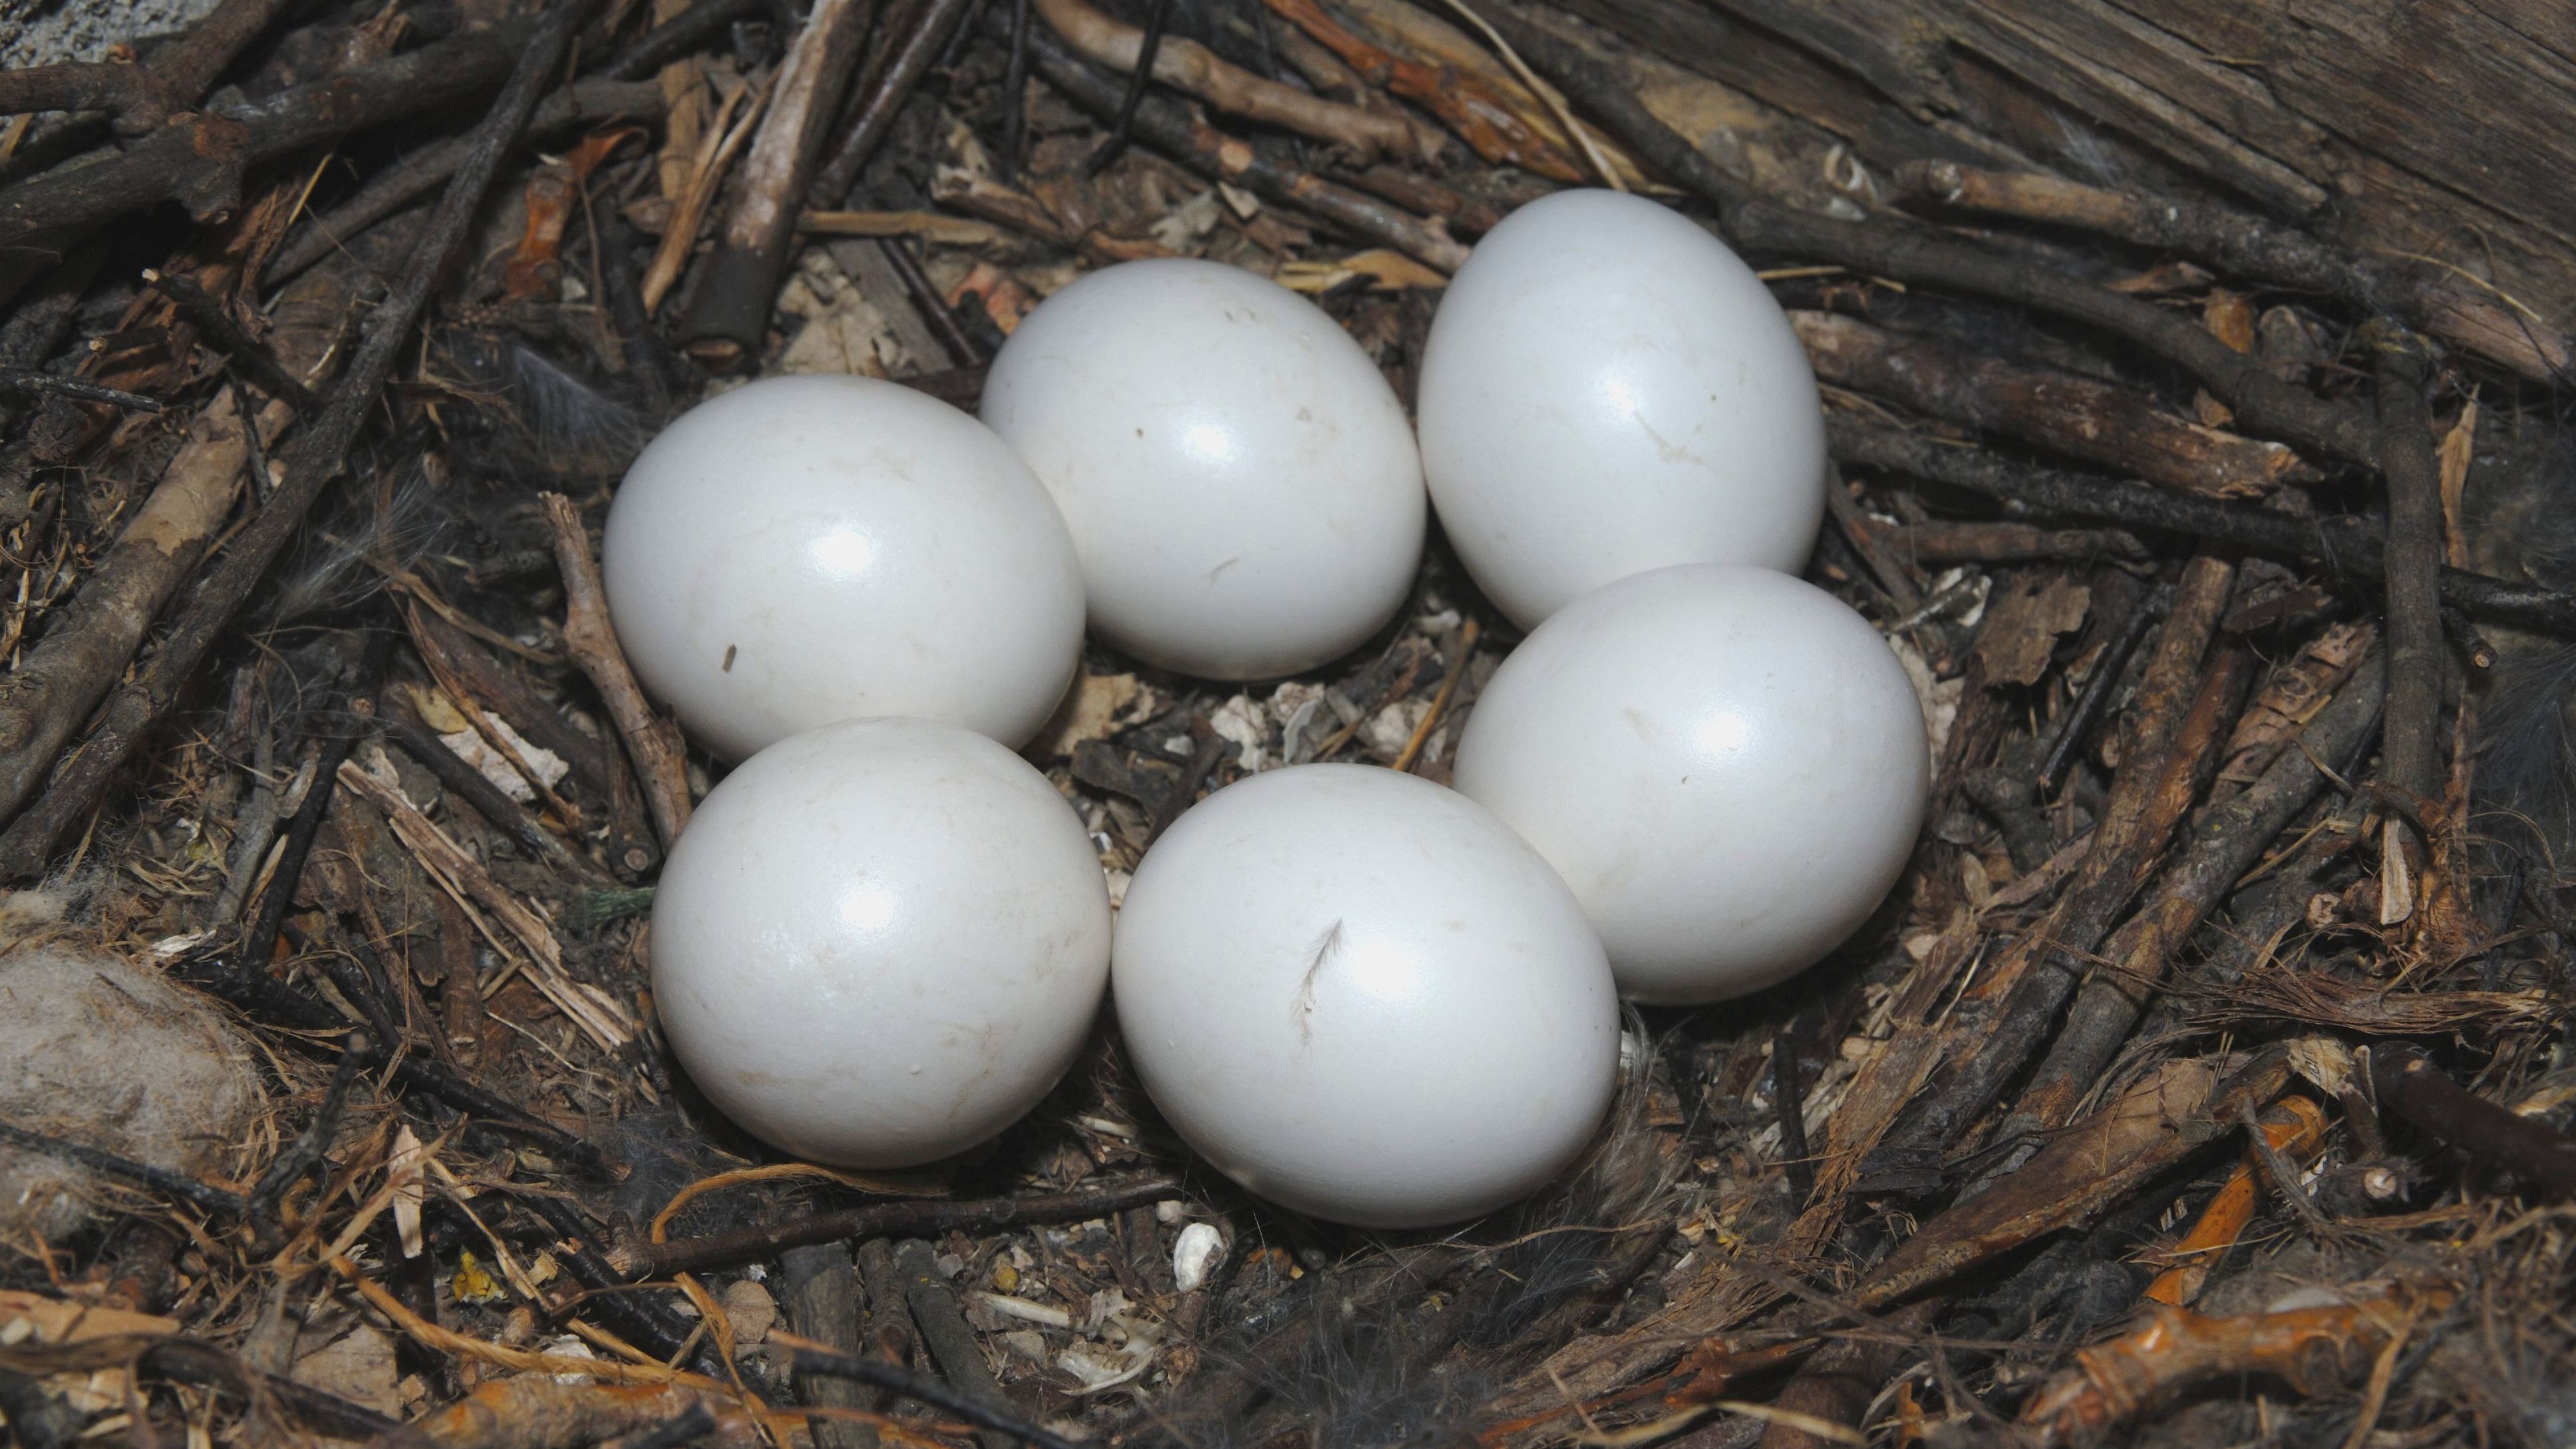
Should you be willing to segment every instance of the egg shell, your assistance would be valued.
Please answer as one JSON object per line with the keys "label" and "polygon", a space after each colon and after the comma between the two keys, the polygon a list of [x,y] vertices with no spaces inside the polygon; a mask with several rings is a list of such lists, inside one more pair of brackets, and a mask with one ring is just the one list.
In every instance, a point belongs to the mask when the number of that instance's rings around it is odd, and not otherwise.
{"label": "egg shell", "polygon": [[1114,951],[1113,998],[1128,1055],[1162,1114],[1200,1154],[1247,1189],[1304,1213],[1368,1227],[1412,1227],[1467,1219],[1529,1194],[1583,1151],[1616,1086],[1619,1013],[1605,957],[1579,906],[1546,863],[1473,801],[1416,777],[1371,766],[1306,765],[1261,774],[1227,787],[1183,815],[1143,858],[1122,905]]}
{"label": "egg shell", "polygon": [[753,756],[710,792],[668,858],[654,901],[650,952],[655,1003],[669,1044],[709,1100],[745,1130],[798,1157],[857,1169],[906,1167],[954,1154],[996,1134],[1037,1103],[1075,1060],[1105,988],[1112,921],[1101,866],[1076,814],[1040,773],[996,742],[951,724],[874,718],[837,724],[793,736]]}
{"label": "egg shell", "polygon": [[1790,576],[1748,566],[1684,565],[1627,578],[1560,610],[1507,657],[1479,696],[1455,756],[1455,788],[1487,806],[1557,868],[1599,930],[1624,993],[1645,1003],[1698,1004],[1741,996],[1784,980],[1817,961],[1864,922],[1904,870],[1926,810],[1928,752],[1921,710],[1903,667],[1875,628],[1832,595]]}
{"label": "egg shell", "polygon": [[1806,355],[1785,316],[1753,271],[1701,227],[1652,200],[1604,190],[1568,190],[1518,208],[1481,240],[1442,296],[1423,356],[1417,403],[1424,472],[1444,530],[1485,594],[1524,630],[1601,585],[1648,569],[1688,562],[1748,563],[1796,573],[1811,553],[1823,513],[1826,452],[1820,400]]}
{"label": "egg shell", "polygon": [[711,399],[679,417],[634,461],[611,507],[603,541],[603,579],[613,624],[642,685],[676,712],[689,735],[719,755],[738,760],[790,734],[842,719],[882,715],[947,720],[1017,746],[1044,724],[1078,667],[1083,611],[1079,567],[1061,517],[1010,448],[971,416],[915,390],[870,378],[808,375],[766,378]]}
{"label": "egg shell", "polygon": [[1077,279],[1031,312],[992,362],[980,414],[1017,449],[1063,510],[1081,559],[1094,629],[1139,659],[1192,675],[1233,680],[1274,677],[1315,667],[1359,646],[1394,614],[1412,585],[1428,523],[1419,457],[1402,405],[1366,353],[1322,310],[1276,283],[1231,266],[1181,258],[1117,264]]}

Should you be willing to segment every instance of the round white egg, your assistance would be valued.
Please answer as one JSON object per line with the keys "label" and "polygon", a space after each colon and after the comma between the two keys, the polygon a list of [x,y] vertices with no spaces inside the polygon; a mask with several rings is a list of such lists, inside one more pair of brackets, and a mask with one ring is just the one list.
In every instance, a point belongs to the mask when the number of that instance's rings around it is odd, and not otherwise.
{"label": "round white egg", "polygon": [[957,726],[914,720],[868,718],[797,734],[753,756],[708,794],[666,862],[653,905],[650,951],[655,1006],[670,1046],[709,1100],[744,1129],[795,1156],[849,1168],[895,1168],[950,1156],[995,1135],[1035,1105],[1075,1060],[1106,986],[1112,920],[1101,865],[1075,813],[1041,774],[997,742]]}
{"label": "round white egg", "polygon": [[736,760],[800,730],[862,716],[910,716],[956,723],[1016,747],[1046,721],[1077,669],[1083,617],[1080,570],[1061,516],[1009,447],[971,416],[913,389],[861,377],[809,376],[766,378],[709,400],[674,420],[632,464],[610,510],[603,545],[603,580],[613,624],[639,679],[706,748]]}
{"label": "round white egg", "polygon": [[1741,996],[1784,980],[1817,961],[1862,924],[1903,872],[1926,809],[1928,754],[1922,714],[1904,668],[1876,629],[1836,598],[1794,577],[1749,566],[1685,564],[1612,584],[1560,610],[1510,654],[1477,699],[1455,759],[1455,788],[1485,805],[1553,863],[1599,930],[1624,994],[1648,1003],[1695,1004]]}
{"label": "round white egg", "polygon": [[1207,1161],[1255,1193],[1313,1216],[1369,1227],[1412,1227],[1469,1219],[1529,1194],[1583,1151],[1616,1086],[1619,1009],[1603,951],[1577,903],[1543,860],[1474,802],[1409,774],[1359,765],[1306,765],[1258,775],[1222,790],[1181,817],[1144,858],[1121,905],[1114,955],[1113,998],[1128,1055],[1162,1114]]}
{"label": "round white egg", "polygon": [[1274,677],[1318,666],[1364,643],[1400,606],[1415,575],[1428,522],[1418,452],[1402,406],[1367,354],[1321,309],[1273,282],[1229,265],[1172,258],[1128,263],[1093,272],[1054,294],[1025,319],[992,363],[980,415],[1017,449],[1063,510],[1081,560],[1093,626],[1106,639],[1142,660],[1188,674],[1230,680]]}
{"label": "round white egg", "polygon": [[1751,269],[1697,224],[1646,198],[1602,190],[1569,190],[1517,209],[1479,242],[1441,299],[1423,356],[1417,404],[1424,472],[1444,530],[1483,592],[1525,630],[1597,587],[1648,569],[1689,562],[1747,563],[1795,573],[1803,568],[1822,520],[1827,459],[1820,400],[1806,354],[1783,313]]}

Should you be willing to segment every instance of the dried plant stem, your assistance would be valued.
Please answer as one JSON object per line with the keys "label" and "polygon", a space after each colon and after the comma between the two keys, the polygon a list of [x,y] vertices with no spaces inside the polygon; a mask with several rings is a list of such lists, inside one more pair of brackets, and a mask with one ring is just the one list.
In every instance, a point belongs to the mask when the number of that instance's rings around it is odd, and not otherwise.
{"label": "dried plant stem", "polygon": [[691,814],[684,741],[676,727],[653,711],[626,660],[610,619],[598,568],[577,509],[563,494],[541,494],[566,595],[565,641],[574,661],[598,690],[633,762],[666,851],[680,836]]}
{"label": "dried plant stem", "polygon": [[[700,228],[720,188],[728,163],[755,130],[777,76],[771,75],[755,86],[739,85],[724,97],[692,160],[685,191],[672,212],[642,283],[642,295],[647,314],[656,310],[678,280],[694,248]],[[747,108],[740,105],[747,93],[751,99]]]}

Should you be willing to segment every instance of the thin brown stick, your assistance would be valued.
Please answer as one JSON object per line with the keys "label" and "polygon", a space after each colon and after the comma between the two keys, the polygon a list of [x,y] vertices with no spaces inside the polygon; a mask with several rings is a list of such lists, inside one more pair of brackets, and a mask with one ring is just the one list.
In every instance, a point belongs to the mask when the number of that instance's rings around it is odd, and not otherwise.
{"label": "thin brown stick", "polygon": [[566,496],[550,492],[541,494],[566,595],[565,643],[575,663],[599,691],[635,765],[665,849],[677,840],[692,813],[685,764],[685,743],[676,727],[653,712],[625,659],[606,607],[603,585],[578,511]]}
{"label": "thin brown stick", "polygon": [[[1365,110],[1329,100],[1273,82],[1229,64],[1195,41],[1167,34],[1154,51],[1153,79],[1203,100],[1220,111],[1348,147],[1365,157],[1384,155],[1428,160],[1437,155],[1442,138],[1397,113]],[[1033,0],[1033,9],[1068,45],[1092,62],[1122,73],[1134,71],[1143,47],[1143,31],[1108,17],[1079,0]]]}
{"label": "thin brown stick", "polygon": [[955,1230],[984,1230],[1044,1222],[1077,1221],[1181,1197],[1184,1191],[1176,1179],[1160,1175],[1113,1180],[1059,1193],[971,1201],[925,1200],[879,1203],[838,1212],[810,1215],[759,1227],[692,1239],[626,1245],[610,1253],[610,1265],[631,1278],[652,1278],[770,1256],[784,1249],[840,1239],[934,1235]]}
{"label": "thin brown stick", "polygon": [[1414,101],[1438,117],[1473,150],[1488,162],[1514,165],[1553,180],[1577,184],[1585,178],[1581,168],[1542,133],[1522,120],[1507,101],[1474,78],[1456,70],[1393,54],[1354,34],[1313,0],[1263,0],[1267,7],[1356,71],[1394,95]]}
{"label": "thin brown stick", "polygon": [[768,111],[746,157],[735,200],[677,335],[693,355],[722,370],[732,370],[757,357],[767,327],[798,211],[836,109],[876,10],[876,0],[817,0],[780,69]]}
{"label": "thin brown stick", "polygon": [[1480,630],[1479,622],[1471,618],[1462,622],[1455,646],[1456,652],[1433,699],[1390,768],[1400,772],[1409,770],[1423,750],[1432,731],[1436,727],[1457,691],[1473,658]]}
{"label": "thin brown stick", "polygon": [[[2387,668],[2382,778],[2414,799],[2436,799],[2441,788],[2440,717],[2446,659],[2439,597],[2443,558],[2442,506],[2438,466],[2425,393],[2430,368],[2421,343],[2398,328],[2384,326],[2367,329],[2377,353],[2378,446],[2387,495],[2388,524],[2385,547]],[[2413,915],[2427,844],[2399,812],[2391,811],[2383,833],[2380,925],[2395,925]]]}

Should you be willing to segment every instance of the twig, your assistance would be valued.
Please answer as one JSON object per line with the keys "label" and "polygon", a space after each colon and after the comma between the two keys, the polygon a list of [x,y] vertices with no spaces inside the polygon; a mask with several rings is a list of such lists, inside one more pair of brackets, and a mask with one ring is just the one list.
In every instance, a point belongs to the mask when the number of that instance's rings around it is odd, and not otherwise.
{"label": "twig", "polygon": [[1015,182],[1025,165],[1027,136],[1026,97],[1028,83],[1027,50],[1028,29],[1032,19],[1031,0],[1013,0],[1012,25],[1005,75],[1004,147],[1001,175],[1005,182]]}
{"label": "twig", "polygon": [[140,137],[194,105],[230,61],[285,8],[286,0],[227,0],[190,29],[189,35],[158,50],[144,64],[62,63],[0,73],[0,114],[52,111],[109,110],[119,135]]}
{"label": "twig", "polygon": [[2251,787],[2201,810],[2186,833],[2187,846],[2143,893],[2144,905],[2103,947],[2108,967],[2082,986],[2055,1042],[1997,1135],[1997,1141],[2062,1125],[2091,1091],[2132,1029],[2150,996],[2199,925],[2328,782],[2318,760],[2344,758],[2360,748],[2379,718],[2381,658],[2365,662],[2302,734],[2298,747],[2284,750]]}
{"label": "twig", "polygon": [[625,1245],[609,1254],[609,1265],[631,1278],[652,1278],[770,1256],[784,1249],[835,1240],[924,1235],[1085,1219],[1180,1197],[1184,1192],[1178,1180],[1158,1175],[1117,1180],[1068,1192],[971,1201],[923,1200],[874,1204],[700,1238]]}
{"label": "twig", "polygon": [[664,65],[703,48],[735,22],[771,11],[765,0],[701,0],[637,39],[602,70],[604,75],[617,81],[641,81],[656,74]]}
{"label": "twig", "polygon": [[327,1153],[349,1089],[372,1054],[367,1036],[354,1032],[343,1042],[341,1054],[322,1100],[303,1133],[264,1170],[246,1201],[245,1212],[257,1228],[272,1225],[284,1196]]}
{"label": "twig", "polygon": [[1780,1156],[1791,1186],[1793,1205],[1803,1205],[1814,1193],[1815,1176],[1803,1114],[1803,1091],[1798,1063],[1798,1020],[1794,1015],[1773,1029],[1771,1070],[1776,1123],[1780,1134]]}
{"label": "twig", "polygon": [[1480,631],[1479,621],[1469,618],[1462,622],[1453,646],[1455,652],[1433,699],[1390,768],[1399,772],[1408,771],[1419,756],[1464,679],[1473,658]]}
{"label": "twig", "polygon": [[2160,588],[2124,621],[2120,630],[2098,660],[2083,689],[2065,715],[2047,751],[2036,779],[2041,795],[2054,795],[2065,780],[2070,767],[2123,676],[2133,655],[2157,620],[2163,617],[2171,602],[2170,588]]}
{"label": "twig", "polygon": [[1444,0],[1449,9],[1468,22],[1491,45],[1510,70],[1551,113],[1581,151],[1605,187],[1622,193],[1628,189],[1617,169],[1594,136],[1573,113],[1563,96],[1539,77],[1506,38],[1485,17],[1462,0]]}
{"label": "twig", "polygon": [[973,367],[990,362],[987,350],[970,334],[922,267],[917,257],[901,237],[879,238],[879,248],[898,275],[917,310],[938,337],[941,345],[958,367]]}
{"label": "twig", "polygon": [[413,115],[494,83],[512,70],[538,37],[522,24],[505,23],[466,33],[246,106],[182,115],[125,150],[87,165],[62,165],[0,192],[0,246],[38,246],[175,197],[203,220],[227,212],[236,204],[242,175],[252,166],[358,130]]}
{"label": "twig", "polygon": [[890,130],[903,105],[940,54],[972,6],[972,0],[922,0],[911,13],[915,23],[875,57],[863,72],[858,87],[858,101],[828,160],[816,173],[809,195],[810,204],[828,208],[842,205],[856,186],[862,172]]}
{"label": "twig", "polygon": [[1436,154],[1440,138],[1393,110],[1365,110],[1272,81],[1226,62],[1195,41],[1166,34],[1168,0],[1150,8],[1142,31],[1110,18],[1082,0],[1034,0],[1037,13],[1064,42],[1096,64],[1130,74],[1120,110],[1110,121],[1110,132],[1087,165],[1097,175],[1124,150],[1136,105],[1141,104],[1148,65],[1153,80],[1199,98],[1219,111],[1345,147],[1365,158],[1387,155],[1415,161]]}
{"label": "twig", "polygon": [[0,1121],[0,1140],[25,1151],[54,1156],[182,1198],[213,1211],[239,1216],[245,1209],[243,1196],[196,1181],[188,1176],[100,1149]]}
{"label": "twig", "polygon": [[2206,202],[2087,186],[2052,176],[1991,171],[1947,161],[1917,161],[1896,166],[1892,177],[1901,189],[1962,210],[2074,227],[2204,261],[2228,275],[2292,290],[2326,294],[2369,313],[2395,307],[2414,325],[2535,381],[2553,384],[2576,357],[2576,344],[2556,329],[2448,281],[2418,280],[2344,253],[2303,232]]}
{"label": "twig", "polygon": [[443,787],[461,797],[491,824],[519,843],[529,853],[593,885],[604,886],[609,882],[599,868],[544,828],[524,807],[444,744],[431,730],[398,706],[380,718],[386,733],[418,762],[438,776]]}
{"label": "twig", "polygon": [[[1221,134],[1177,105],[1150,97],[1137,109],[1134,125],[1136,135],[1201,174],[1241,186],[1270,201],[1302,209],[1352,233],[1389,246],[1444,273],[1454,273],[1465,260],[1467,249],[1433,224],[1391,208],[1353,190],[1264,159],[1255,148]],[[1048,34],[1031,33],[1030,42],[1041,75],[1080,107],[1102,118],[1114,114],[1121,97],[1119,84],[1098,74]]]}
{"label": "twig", "polygon": [[0,392],[21,396],[58,396],[72,401],[96,403],[144,413],[158,413],[163,405],[157,400],[143,395],[108,387],[76,377],[63,377],[30,369],[0,366]]}
{"label": "twig", "polygon": [[[330,806],[339,767],[354,749],[358,731],[341,727],[325,735],[314,756],[314,772],[304,798],[285,830],[282,849],[250,931],[243,939],[240,956],[249,969],[266,970],[311,851]],[[373,712],[373,700],[392,651],[391,630],[371,629],[355,676],[342,698],[350,714],[362,717]]]}
{"label": "twig", "polygon": [[732,210],[701,273],[676,336],[693,356],[723,372],[757,360],[769,323],[799,208],[845,85],[877,8],[876,0],[817,0],[781,65],[766,114],[744,160]]}
{"label": "twig", "polygon": [[336,771],[342,785],[382,811],[395,833],[433,879],[463,907],[496,951],[510,948],[481,917],[496,918],[530,963],[529,978],[539,991],[603,1049],[613,1052],[633,1038],[634,1026],[618,1002],[599,989],[566,976],[562,968],[561,947],[547,921],[490,877],[487,871],[398,792],[346,760]]}
{"label": "twig", "polygon": [[698,231],[719,191],[727,165],[751,134],[766,105],[777,77],[774,72],[753,88],[749,82],[737,83],[724,99],[703,137],[690,165],[687,188],[673,208],[642,283],[642,296],[648,314],[656,310],[679,279],[696,244]]}
{"label": "twig", "polygon": [[[1172,0],[1151,0],[1133,55],[1122,59],[1128,75],[1118,105],[1108,122],[1109,134],[1088,159],[1086,172],[1096,177],[1122,154],[1130,138],[1135,117],[1157,69]],[[1090,59],[1115,67],[1123,62],[1095,52]],[[1049,16],[1050,23],[1072,44],[1074,36]]]}
{"label": "twig", "polygon": [[684,745],[677,729],[654,713],[628,666],[609,617],[599,572],[577,509],[563,494],[541,494],[567,599],[564,638],[572,658],[600,694],[637,770],[665,849],[677,840],[691,814]]}
{"label": "twig", "polygon": [[[2024,465],[1988,453],[1828,414],[1828,438],[1833,455],[1844,463],[1898,472],[1957,487],[2003,502],[2010,512],[2101,519],[2140,529],[2198,537],[2254,553],[2323,567],[2374,587],[2384,578],[2383,533],[2371,520],[2346,516],[2303,520],[2090,475]],[[2576,635],[2576,595],[2445,567],[2439,575],[2442,599],[2468,616],[2563,635]]]}
{"label": "twig", "polygon": [[[558,0],[512,56],[517,67],[477,130],[476,151],[451,181],[399,284],[364,323],[363,338],[329,404],[306,428],[293,452],[286,480],[240,533],[165,635],[161,649],[108,699],[100,726],[59,768],[47,790],[0,834],[0,876],[21,878],[38,873],[53,841],[100,799],[110,779],[180,696],[189,677],[301,526],[325,487],[345,468],[350,447],[375,412],[380,394],[443,272],[471,227],[484,193],[550,79],[590,0]],[[488,40],[507,39],[507,27],[478,33]],[[437,49],[434,45],[386,65],[398,65]],[[82,168],[83,175],[117,164]]]}
{"label": "twig", "polygon": [[2120,470],[2166,487],[2213,497],[2261,496],[2282,482],[2311,477],[2315,471],[2284,445],[2217,431],[2176,417],[2142,393],[2074,374],[1977,356],[1945,341],[1890,332],[1837,313],[1800,310],[1788,314],[1823,382],[1884,397],[1931,416],[2008,435],[2056,453]]}
{"label": "twig", "polygon": [[1014,1440],[1029,1439],[1029,1431],[1009,1413],[1010,1403],[984,1359],[982,1347],[954,1292],[939,1275],[930,1245],[915,1238],[899,1244],[895,1254],[895,1267],[902,1280],[903,1293],[922,1342],[960,1405],[981,1405],[985,1416],[973,1420],[987,1431],[980,1437],[986,1449],[1007,1449]]}
{"label": "twig", "polygon": [[2423,1050],[2400,1042],[2375,1046],[2371,1052],[2371,1077],[2377,1100],[2423,1132],[2482,1161],[2512,1172],[2558,1196],[2576,1195],[2576,1139],[2465,1091],[2435,1067]]}
{"label": "twig", "polygon": [[792,1349],[791,1371],[796,1375],[845,1377],[878,1386],[954,1416],[976,1426],[1045,1449],[1077,1449],[1068,1440],[1034,1424],[942,1387],[896,1364],[833,1350],[772,1330],[771,1341]]}
{"label": "twig", "polygon": [[[2252,1162],[2241,1163],[2204,1205],[2189,1230],[2175,1245],[2157,1256],[2171,1263],[2140,1296],[2145,1301],[2183,1307],[2195,1298],[2219,1256],[2235,1243],[2252,1221],[2260,1198]],[[2253,1132],[2273,1149],[2299,1159],[2313,1159],[2323,1146],[2327,1123],[2324,1112],[2310,1098],[2293,1093],[2263,1112]]]}
{"label": "twig", "polygon": [[[439,187],[474,149],[471,135],[434,140],[373,173],[352,197],[310,218],[267,264],[260,281],[266,286],[278,286],[334,253],[366,229]],[[618,120],[645,120],[661,117],[667,104],[657,83],[586,79],[548,95],[529,120],[528,135],[541,136]]]}
{"label": "twig", "polygon": [[299,414],[310,415],[318,404],[315,395],[286,369],[267,345],[251,337],[212,294],[191,277],[146,268],[142,279],[165,296],[196,326],[202,339],[216,350],[229,355],[235,368],[263,391],[289,403]]}
{"label": "twig", "polygon": [[[2421,343],[2401,330],[2381,324],[2365,331],[2377,355],[2378,446],[2387,493],[2388,521],[2385,549],[2387,667],[2382,776],[2387,784],[2417,797],[2434,798],[2441,788],[2440,715],[2447,658],[2438,595],[2443,566],[2443,509],[2431,422],[2424,395],[2430,369]],[[2420,878],[2428,842],[2393,811],[2384,826],[2380,925],[2394,925],[2414,914],[2415,893],[2408,883]]]}

